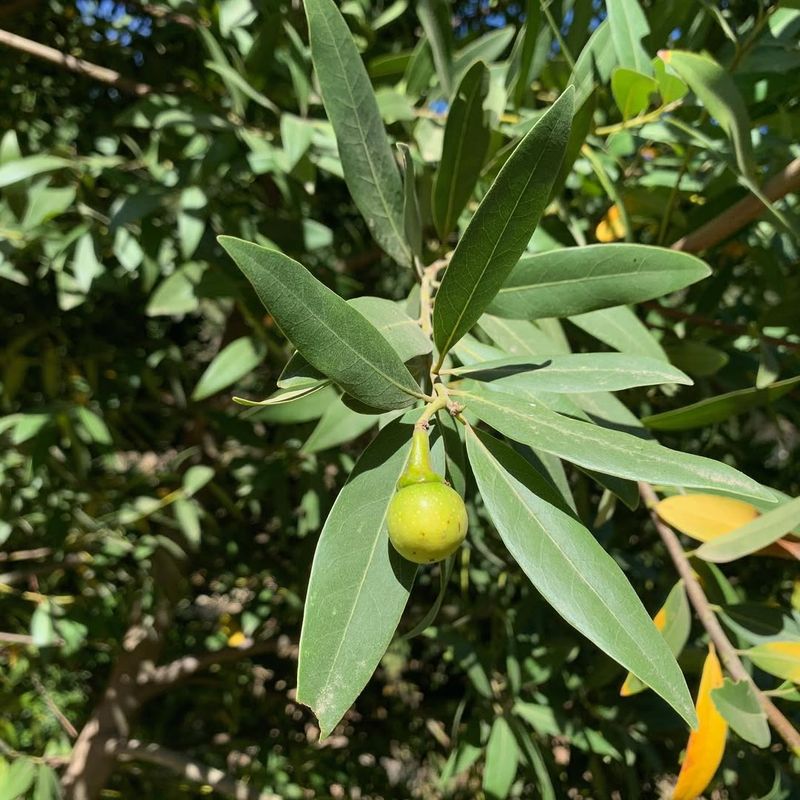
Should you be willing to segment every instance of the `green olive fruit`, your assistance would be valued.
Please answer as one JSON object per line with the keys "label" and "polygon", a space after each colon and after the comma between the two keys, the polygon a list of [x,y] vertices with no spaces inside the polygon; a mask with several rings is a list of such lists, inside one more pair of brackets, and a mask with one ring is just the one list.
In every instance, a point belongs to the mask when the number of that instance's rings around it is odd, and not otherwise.
{"label": "green olive fruit", "polygon": [[464,502],[457,492],[443,482],[425,482],[415,484],[399,489],[389,505],[387,522],[390,540],[395,548],[404,558],[419,564],[432,563],[444,559],[456,550],[463,541],[467,532],[468,520]]}
{"label": "green olive fruit", "polygon": [[395,548],[404,558],[419,564],[431,563],[442,560],[454,552],[463,541],[467,532],[468,520],[464,501],[431,467],[427,432],[421,428],[414,431],[411,451],[406,469],[398,482],[398,489],[389,506],[387,521],[390,540]]}

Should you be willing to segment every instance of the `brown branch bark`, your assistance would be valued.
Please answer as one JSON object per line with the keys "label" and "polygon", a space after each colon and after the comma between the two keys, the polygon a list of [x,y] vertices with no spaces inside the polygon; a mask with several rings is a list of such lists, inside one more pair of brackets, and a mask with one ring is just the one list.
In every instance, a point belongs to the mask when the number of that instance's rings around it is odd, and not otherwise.
{"label": "brown branch bark", "polygon": [[639,482],[640,494],[648,509],[652,520],[679,574],[684,582],[687,594],[698,618],[708,634],[728,672],[737,681],[745,680],[751,686],[770,724],[796,755],[800,755],[800,734],[785,716],[757,686],[743,664],[712,609],[675,532],[659,518],[654,508],[659,500],[653,488],[647,483]]}
{"label": "brown branch bark", "polygon": [[32,549],[0,553],[0,563],[10,561],[16,561],[43,558],[52,554],[53,550],[51,548],[44,547]]}
{"label": "brown branch bark", "polygon": [[276,647],[275,641],[268,640],[255,643],[248,647],[238,648],[228,648],[219,651],[181,657],[167,664],[159,666],[144,666],[137,677],[139,699],[143,702],[147,701],[166,690],[204,670],[216,665],[227,663],[234,663],[256,655],[275,651]]}
{"label": "brown branch bark", "polygon": [[[34,645],[34,641],[33,637],[29,635],[20,634],[8,632],[0,632],[0,650],[3,644]],[[63,640],[59,638],[54,640],[54,644],[59,645],[63,644]]]}
{"label": "brown branch bark", "polygon": [[115,71],[64,53],[56,49],[4,30],[0,30],[0,44],[28,54],[73,72],[112,86],[124,92],[138,96],[143,96],[153,91],[153,87],[148,84],[125,78]]}
{"label": "brown branch bark", "polygon": [[222,771],[186,757],[182,754],[153,743],[143,743],[137,740],[109,741],[108,749],[114,756],[124,760],[137,760],[161,766],[181,775],[188,780],[203,785],[211,786],[213,790],[234,800],[280,800],[279,796],[261,792],[243,782],[233,778]]}
{"label": "brown branch bark", "polygon": [[[672,245],[672,249],[690,252],[700,252],[717,244],[730,236],[757,218],[766,210],[766,206],[751,193],[733,206],[691,233],[681,238]],[[783,170],[775,175],[764,185],[762,192],[769,201],[773,202],[794,191],[800,190],[800,157],[789,163]]]}
{"label": "brown branch bark", "polygon": [[62,778],[63,800],[95,800],[106,785],[116,763],[116,755],[107,747],[111,739],[127,739],[141,706],[136,679],[144,664],[156,661],[162,649],[164,632],[171,619],[171,606],[163,600],[157,607],[153,624],[137,621],[129,627],[123,640],[123,649],[116,662],[104,693],[86,724],[82,728],[74,745],[69,762]]}

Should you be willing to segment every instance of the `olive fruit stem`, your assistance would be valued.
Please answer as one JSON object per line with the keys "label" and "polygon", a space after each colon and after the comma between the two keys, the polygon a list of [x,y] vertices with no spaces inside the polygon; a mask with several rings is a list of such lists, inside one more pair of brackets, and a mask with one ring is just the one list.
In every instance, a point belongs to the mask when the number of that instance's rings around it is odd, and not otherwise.
{"label": "olive fruit stem", "polygon": [[435,397],[427,404],[422,414],[415,424],[415,430],[427,430],[430,420],[438,411],[447,407],[449,402],[446,388],[440,383],[436,383],[434,386]]}

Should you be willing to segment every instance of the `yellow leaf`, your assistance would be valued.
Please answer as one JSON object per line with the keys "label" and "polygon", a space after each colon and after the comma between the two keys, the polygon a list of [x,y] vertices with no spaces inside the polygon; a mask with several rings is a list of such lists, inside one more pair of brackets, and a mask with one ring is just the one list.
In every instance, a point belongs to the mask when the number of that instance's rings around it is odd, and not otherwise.
{"label": "yellow leaf", "polygon": [[598,241],[602,243],[607,243],[617,241],[625,236],[625,229],[622,223],[619,209],[616,205],[612,205],[602,219],[601,219],[596,228],[595,235]]}
{"label": "yellow leaf", "polygon": [[758,509],[749,503],[731,498],[708,494],[688,494],[669,497],[659,502],[655,507],[655,511],[663,521],[685,534],[701,542],[706,542],[733,531],[749,522],[759,515]]}
{"label": "yellow leaf", "polygon": [[236,648],[241,646],[247,641],[247,637],[245,635],[242,631],[237,631],[228,636],[228,646]]}
{"label": "yellow leaf", "polygon": [[770,641],[758,645],[745,652],[752,661],[764,671],[795,683],[800,683],[800,641]]}
{"label": "yellow leaf", "polygon": [[696,708],[698,719],[698,728],[690,734],[685,756],[673,794],[672,800],[693,800],[701,795],[712,779],[718,768],[723,756],[728,725],[725,720],[717,710],[711,696],[711,690],[723,686],[723,676],[721,666],[714,649],[713,645],[709,645],[709,652],[705,660],[696,702]]}

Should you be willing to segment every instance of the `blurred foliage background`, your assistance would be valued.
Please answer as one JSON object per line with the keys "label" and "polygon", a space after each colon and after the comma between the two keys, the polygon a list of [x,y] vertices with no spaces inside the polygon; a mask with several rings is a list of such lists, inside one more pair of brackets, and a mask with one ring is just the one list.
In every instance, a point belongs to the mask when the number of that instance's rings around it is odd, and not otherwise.
{"label": "blurred foliage background", "polygon": [[[111,85],[89,67],[57,64],[0,41],[0,549],[0,797],[15,798],[12,778],[44,798],[58,796],[55,775],[81,767],[89,784],[83,796],[67,783],[68,797],[195,798],[225,787],[212,774],[190,775],[189,760],[222,770],[258,791],[286,798],[478,798],[488,730],[495,716],[513,708],[529,748],[511,747],[494,768],[509,770],[512,797],[630,798],[662,796],[687,738],[679,718],[649,692],[620,700],[623,671],[558,619],[505,554],[477,503],[470,542],[456,565],[439,619],[423,636],[395,640],[375,677],[335,735],[320,745],[313,716],[292,699],[302,605],[317,534],[355,458],[375,432],[374,418],[333,413],[327,392],[256,413],[242,411],[230,396],[267,397],[291,351],[214,237],[221,232],[282,248],[343,296],[405,297],[414,280],[376,247],[344,188],[335,142],[315,88],[302,5],[282,0],[203,0],[199,3],[29,0],[0,4],[0,28],[118,73]],[[696,379],[693,388],[633,390],[621,395],[636,415],[645,416],[742,389],[707,425],[682,424],[658,435],[669,446],[727,461],[790,496],[800,493],[800,413],[790,394],[770,404],[752,388],[797,375],[800,340],[796,197],[789,193],[767,214],[704,251],[714,275],[676,298],[644,304],[639,315],[673,361]],[[611,92],[608,46],[592,58],[575,164],[530,249],[620,239],[669,245],[748,196],[720,123],[693,94],[624,119]],[[796,2],[654,0],[642,4],[650,30],[642,42],[649,58],[665,47],[708,52],[732,74],[752,123],[756,184],[779,171],[799,153],[800,11]],[[485,189],[513,142],[567,83],[577,57],[607,15],[603,2],[584,0],[521,3],[472,0],[447,5],[457,75],[477,57],[491,64],[491,136],[478,193]],[[368,66],[389,133],[414,148],[421,197],[428,198],[448,103],[436,77],[432,52],[413,2],[348,0],[340,4]],[[675,580],[674,570],[642,510],[596,514],[600,498],[586,477],[574,470],[569,476],[582,517],[621,564],[649,610],[657,611]],[[794,561],[750,558],[706,576],[708,594],[750,606],[778,605],[799,637]],[[733,740],[713,797],[792,797],[791,758]],[[403,624],[408,631],[428,612],[440,582],[435,568],[422,573]],[[700,628],[680,660],[694,688],[704,652]],[[69,755],[79,732],[89,750]],[[576,348],[590,335],[570,326]],[[125,718],[108,723],[113,705]]]}

